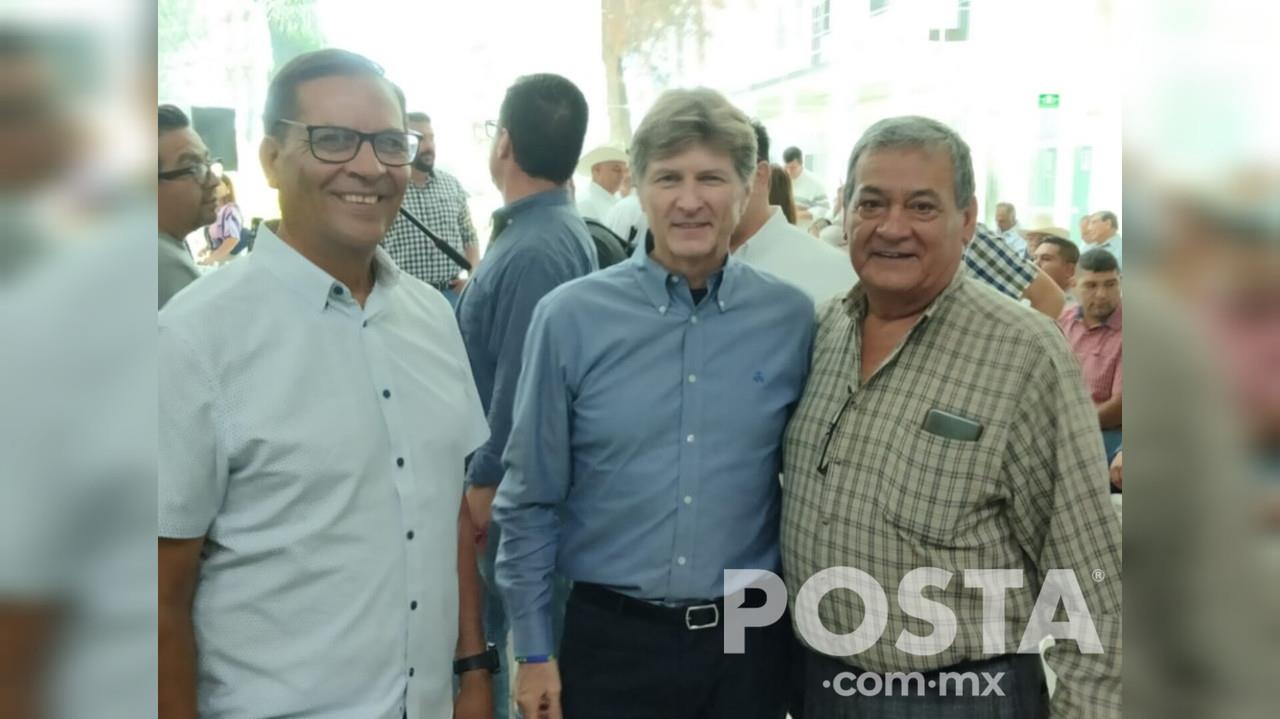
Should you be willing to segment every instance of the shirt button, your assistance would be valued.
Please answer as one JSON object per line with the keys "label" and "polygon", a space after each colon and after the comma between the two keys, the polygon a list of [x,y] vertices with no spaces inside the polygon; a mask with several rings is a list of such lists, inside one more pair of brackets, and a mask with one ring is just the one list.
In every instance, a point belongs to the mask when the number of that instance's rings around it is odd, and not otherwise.
{"label": "shirt button", "polygon": [[411,530],[406,533],[407,540],[412,540],[415,536],[413,531]]}
{"label": "shirt button", "polygon": [[724,310],[726,304],[722,301],[718,301],[718,305],[719,309]]}
{"label": "shirt button", "polygon": [[677,558],[677,564],[683,567],[686,563],[686,558],[682,556],[681,556]]}
{"label": "shirt button", "polygon": [[381,395],[385,398],[389,398],[391,395],[389,389],[384,389]]}
{"label": "shirt button", "polygon": [[396,463],[398,467],[403,467],[405,463],[404,457],[400,457],[396,459]]}
{"label": "shirt button", "polygon": [[686,505],[690,505],[694,499],[690,496],[685,496],[683,501]]}
{"label": "shirt button", "polygon": [[418,605],[418,604],[415,599],[415,601],[411,601],[410,607],[411,611],[416,609]]}
{"label": "shirt button", "polygon": [[338,296],[343,296],[343,290],[340,286],[335,286],[332,290],[333,295]]}
{"label": "shirt button", "polygon": [[363,327],[367,328],[368,324],[368,320],[364,320],[362,323],[362,327]]}
{"label": "shirt button", "polygon": [[698,320],[697,316],[695,315],[690,318],[690,323],[695,324],[697,324]]}
{"label": "shirt button", "polygon": [[667,310],[667,305],[663,305],[658,308],[659,313],[661,314],[665,314]]}
{"label": "shirt button", "polygon": [[408,673],[410,677],[414,676],[414,668],[410,666]]}
{"label": "shirt button", "polygon": [[688,382],[691,383],[695,383],[697,379],[695,374],[690,374],[688,377]]}
{"label": "shirt button", "polygon": [[686,438],[686,442],[689,443],[693,443],[695,440],[695,435],[693,434],[689,434]]}

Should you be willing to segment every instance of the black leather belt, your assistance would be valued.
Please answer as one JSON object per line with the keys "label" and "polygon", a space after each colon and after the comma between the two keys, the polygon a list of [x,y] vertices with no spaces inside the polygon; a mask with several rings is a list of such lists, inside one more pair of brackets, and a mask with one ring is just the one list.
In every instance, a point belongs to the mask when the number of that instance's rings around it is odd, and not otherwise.
{"label": "black leather belt", "polygon": [[570,601],[579,601],[603,610],[651,621],[678,625],[692,631],[719,627],[723,614],[723,597],[674,606],[661,605],[630,597],[595,584],[577,582],[573,586]]}

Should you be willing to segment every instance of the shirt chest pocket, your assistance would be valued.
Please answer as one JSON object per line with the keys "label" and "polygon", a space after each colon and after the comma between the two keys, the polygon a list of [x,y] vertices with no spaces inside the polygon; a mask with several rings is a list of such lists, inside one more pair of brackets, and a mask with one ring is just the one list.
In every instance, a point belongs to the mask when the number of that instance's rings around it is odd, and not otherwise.
{"label": "shirt chest pocket", "polygon": [[889,450],[887,463],[879,477],[877,500],[883,515],[906,539],[932,545],[951,547],[978,547],[998,539],[993,520],[1000,511],[1005,499],[999,476],[999,455],[987,443],[946,438],[928,432],[918,427],[903,428],[900,439]]}

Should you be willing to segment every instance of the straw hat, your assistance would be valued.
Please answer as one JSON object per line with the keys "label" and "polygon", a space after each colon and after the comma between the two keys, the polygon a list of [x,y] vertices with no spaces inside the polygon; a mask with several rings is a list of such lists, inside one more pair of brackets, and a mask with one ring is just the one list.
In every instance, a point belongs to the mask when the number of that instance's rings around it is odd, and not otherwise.
{"label": "straw hat", "polygon": [[1070,231],[1059,226],[1054,225],[1052,217],[1048,215],[1039,215],[1035,217],[1021,229],[1022,235],[1033,234],[1038,234],[1057,237],[1064,240],[1071,240]]}
{"label": "straw hat", "polygon": [[585,175],[589,175],[594,166],[601,163],[615,161],[626,163],[628,159],[627,152],[614,145],[606,145],[596,146],[580,158],[577,167],[577,173]]}

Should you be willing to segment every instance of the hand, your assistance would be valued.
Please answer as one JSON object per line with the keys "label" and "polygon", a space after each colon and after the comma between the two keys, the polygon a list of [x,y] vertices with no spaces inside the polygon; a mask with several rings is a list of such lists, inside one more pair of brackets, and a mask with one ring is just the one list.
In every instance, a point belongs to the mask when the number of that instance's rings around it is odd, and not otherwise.
{"label": "hand", "polygon": [[468,280],[464,278],[455,278],[449,282],[450,288],[457,293],[461,293]]}
{"label": "hand", "polygon": [[482,549],[487,539],[488,530],[491,518],[491,508],[497,488],[496,486],[469,486],[466,491],[466,499],[471,516],[472,524],[477,536],[477,546]]}
{"label": "hand", "polygon": [[1117,453],[1110,466],[1110,480],[1112,485],[1118,489],[1122,489],[1122,479],[1123,451]]}
{"label": "hand", "polygon": [[551,660],[543,663],[520,664],[517,671],[517,681],[516,694],[517,706],[525,719],[562,719],[561,702],[561,686],[557,662]]}
{"label": "hand", "polygon": [[461,674],[460,690],[454,700],[454,719],[492,719],[495,711],[493,700],[492,683],[493,679],[487,670],[476,670]]}

